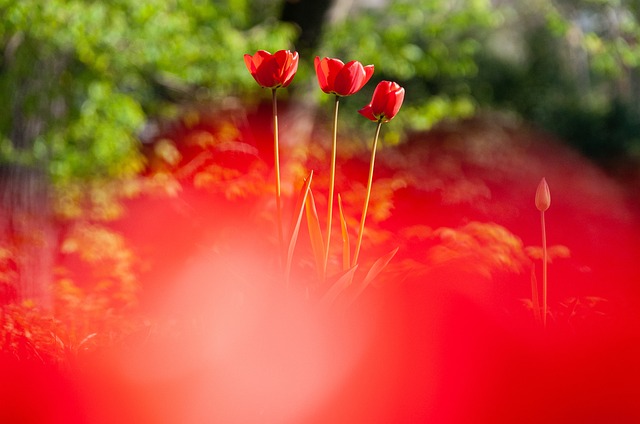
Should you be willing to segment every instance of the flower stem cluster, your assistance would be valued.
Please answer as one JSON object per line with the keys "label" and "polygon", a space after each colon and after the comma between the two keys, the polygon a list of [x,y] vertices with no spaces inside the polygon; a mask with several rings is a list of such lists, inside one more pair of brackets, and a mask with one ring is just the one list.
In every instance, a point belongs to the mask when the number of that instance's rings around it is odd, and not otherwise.
{"label": "flower stem cluster", "polygon": [[[317,265],[321,268],[320,276],[326,276],[329,257],[333,212],[337,147],[337,132],[338,114],[340,98],[352,95],[361,90],[373,76],[374,65],[363,65],[356,60],[345,63],[337,58],[324,58],[316,57],[314,63],[318,84],[323,92],[335,96],[335,102],[331,159],[329,195],[327,201],[327,223],[325,240],[316,243],[323,246],[323,263]],[[281,216],[279,150],[278,139],[276,92],[278,88],[286,88],[291,82],[297,70],[299,57],[297,53],[282,49],[273,54],[260,49],[253,56],[245,53],[244,58],[248,71],[260,86],[272,90],[273,100],[274,150],[276,177],[276,201],[278,213],[278,229],[281,257],[284,258],[284,241]],[[363,208],[354,259],[347,267],[357,265],[372,186],[375,155],[381,124],[388,122],[397,114],[404,100],[404,89],[395,82],[381,81],[375,89],[371,101],[358,112],[378,124],[376,130],[372,150],[366,196]]]}

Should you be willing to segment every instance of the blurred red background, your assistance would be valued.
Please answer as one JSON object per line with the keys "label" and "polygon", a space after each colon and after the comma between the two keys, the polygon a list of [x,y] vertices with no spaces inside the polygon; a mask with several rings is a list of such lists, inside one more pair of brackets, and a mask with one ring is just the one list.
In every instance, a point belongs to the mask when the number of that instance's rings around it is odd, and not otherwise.
{"label": "blurred red background", "polygon": [[[142,262],[140,305],[147,322],[124,343],[78,355],[65,366],[4,361],[0,389],[0,422],[297,423],[567,423],[639,422],[638,395],[640,336],[638,315],[640,239],[636,186],[615,180],[553,138],[524,126],[480,118],[409,137],[405,144],[380,150],[362,267],[397,246],[401,249],[374,285],[347,311],[324,310],[303,295],[314,271],[306,236],[301,234],[292,289],[285,292],[275,277],[271,139],[268,111],[260,110],[209,119],[205,113],[189,125],[172,125],[160,138],[171,140],[180,155],[180,162],[168,165],[150,154],[149,176],[171,171],[183,188],[175,196],[144,196],[128,202],[126,215],[110,227],[124,235]],[[325,130],[319,127],[306,145],[283,143],[285,195],[292,196],[307,170],[315,170],[313,189],[319,211],[324,211],[327,171]],[[545,330],[535,321],[530,307],[532,266],[541,282],[541,267],[534,254],[540,243],[540,216],[533,203],[536,186],[543,176],[549,182],[552,202],[546,215],[549,244],[559,252],[549,266],[549,323]],[[353,139],[340,151],[337,183],[352,223],[358,218],[366,176],[369,153]]]}

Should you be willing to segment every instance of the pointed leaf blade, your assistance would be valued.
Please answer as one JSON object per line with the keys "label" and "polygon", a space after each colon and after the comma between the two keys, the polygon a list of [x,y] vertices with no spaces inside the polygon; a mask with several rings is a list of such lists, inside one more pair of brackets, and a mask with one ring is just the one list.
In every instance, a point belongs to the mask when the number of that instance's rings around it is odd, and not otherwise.
{"label": "pointed leaf blade", "polygon": [[316,267],[320,281],[324,281],[324,254],[325,248],[317,211],[312,190],[310,188],[305,204],[305,209],[309,233],[313,254],[315,259]]}
{"label": "pointed leaf blade", "polygon": [[333,304],[339,296],[342,293],[351,286],[355,272],[357,269],[357,265],[356,265],[350,269],[343,274],[329,289],[321,299],[320,302],[321,305],[328,306]]}
{"label": "pointed leaf blade", "polygon": [[349,238],[348,229],[343,211],[342,203],[340,194],[338,194],[338,201],[341,229],[343,245],[343,269],[344,271],[348,270],[351,266],[350,261],[350,242]]}
{"label": "pointed leaf blade", "polygon": [[294,209],[294,215],[292,221],[291,232],[287,255],[285,270],[285,282],[288,287],[290,277],[293,255],[297,241],[298,236],[303,214],[304,208],[312,180],[313,174],[313,170],[312,170],[305,182],[296,202],[296,205]]}
{"label": "pointed leaf blade", "polygon": [[349,304],[353,303],[360,295],[379,274],[383,271],[399,250],[399,246],[393,250],[385,255],[376,260],[362,281],[356,285],[355,290],[350,300]]}
{"label": "pointed leaf blade", "polygon": [[532,299],[532,304],[534,316],[536,322],[542,322],[541,315],[541,311],[539,299],[538,286],[537,279],[535,273],[535,268],[536,267],[532,266],[531,271],[531,277]]}

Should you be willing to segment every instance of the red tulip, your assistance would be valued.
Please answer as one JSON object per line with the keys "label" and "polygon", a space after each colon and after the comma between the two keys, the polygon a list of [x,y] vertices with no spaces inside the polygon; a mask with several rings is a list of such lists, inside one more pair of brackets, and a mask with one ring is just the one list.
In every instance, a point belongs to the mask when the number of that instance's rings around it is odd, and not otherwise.
{"label": "red tulip", "polygon": [[345,65],[341,60],[330,58],[322,58],[316,57],[314,63],[319,84],[322,90],[328,94],[335,94],[339,96],[349,96],[359,91],[369,80],[373,74],[375,66],[371,65],[363,66],[359,61],[351,61]]}
{"label": "red tulip", "polygon": [[399,110],[403,102],[404,98],[405,90],[395,82],[385,81],[381,81],[377,86],[374,91],[371,102],[358,112],[372,121],[383,122],[387,122],[395,116]]}
{"label": "red tulip", "polygon": [[246,53],[244,56],[245,63],[249,71],[259,85],[265,88],[272,88],[287,87],[291,82],[298,68],[298,53],[287,50],[280,50],[273,54],[263,50],[259,50],[252,56]]}

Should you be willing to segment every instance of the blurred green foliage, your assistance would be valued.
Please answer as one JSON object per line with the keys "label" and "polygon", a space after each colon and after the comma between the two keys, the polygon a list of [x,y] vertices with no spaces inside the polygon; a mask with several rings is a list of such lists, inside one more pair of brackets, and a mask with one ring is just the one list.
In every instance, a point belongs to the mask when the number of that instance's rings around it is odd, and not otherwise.
{"label": "blurred green foliage", "polygon": [[514,112],[528,121],[564,139],[612,171],[621,164],[620,160],[635,162],[640,158],[640,14],[637,2],[631,1],[547,0],[528,4],[514,3],[500,9],[506,21],[487,38],[485,47],[476,58],[479,72],[472,82],[473,96],[482,107]]}
{"label": "blurred green foliage", "polygon": [[[500,110],[516,115],[567,140],[602,164],[615,163],[622,157],[640,157],[640,8],[637,1],[543,0],[531,2],[477,0],[461,2],[438,0],[396,0],[383,7],[364,9],[336,20],[326,30],[321,54],[359,60],[376,66],[375,82],[384,79],[396,80],[408,89],[405,105],[388,132],[391,142],[399,138],[395,131],[428,129],[442,120],[469,116],[481,109]],[[373,88],[366,88],[354,98],[352,110],[366,103]]]}
{"label": "blurred green foliage", "polygon": [[353,103],[361,107],[368,102],[376,83],[384,79],[399,81],[406,89],[405,104],[401,113],[394,119],[398,128],[427,129],[445,118],[457,118],[469,116],[474,113],[476,101],[471,97],[470,79],[478,73],[475,56],[482,48],[482,40],[499,22],[499,17],[488,0],[476,0],[464,2],[452,2],[444,0],[396,0],[381,8],[366,9],[337,21],[328,27],[321,47],[322,55],[333,56],[375,65],[376,69],[371,86],[357,94]]}
{"label": "blurred green foliage", "polygon": [[[118,0],[113,2],[74,0],[0,0],[0,50],[0,161],[45,166],[56,185],[87,177],[102,179],[134,175],[145,166],[136,136],[150,117],[169,117],[177,111],[176,105],[234,96],[260,98],[263,94],[246,72],[241,55],[260,49],[274,50],[294,47],[298,31],[291,25],[279,21],[282,3],[263,0],[170,0]],[[508,110],[566,138],[593,156],[620,155],[640,151],[639,97],[640,33],[638,2],[627,0],[612,2],[589,0],[541,0],[534,2],[475,0],[456,2],[444,0],[396,0],[377,7],[359,6],[327,22],[316,54],[376,65],[374,80],[359,93],[344,102],[341,119],[362,127],[368,123],[355,117],[355,111],[367,103],[376,83],[384,78],[398,81],[408,90],[404,107],[384,135],[388,142],[397,142],[405,130],[424,130],[447,118],[469,117],[480,108]],[[312,57],[303,58],[292,92],[305,80],[313,81]],[[316,92],[317,99],[330,100]]]}
{"label": "blurred green foliage", "polygon": [[271,49],[289,46],[295,33],[290,27],[260,14],[269,9],[257,9],[244,0],[207,1],[119,0],[110,2],[73,0],[0,0],[0,43],[2,54],[0,73],[0,161],[20,161],[29,164],[46,164],[55,183],[61,184],[78,177],[111,178],[135,174],[144,166],[136,137],[149,115],[170,114],[176,103],[246,92],[253,83],[246,76],[242,53],[260,48]]}

